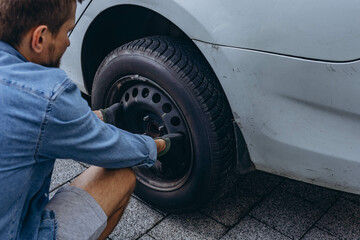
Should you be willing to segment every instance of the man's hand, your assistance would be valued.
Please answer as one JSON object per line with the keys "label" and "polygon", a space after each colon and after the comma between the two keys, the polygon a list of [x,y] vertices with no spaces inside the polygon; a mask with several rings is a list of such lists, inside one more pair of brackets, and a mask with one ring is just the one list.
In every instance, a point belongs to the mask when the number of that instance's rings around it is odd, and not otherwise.
{"label": "man's hand", "polygon": [[124,109],[123,105],[119,103],[116,103],[105,109],[101,109],[99,110],[102,114],[103,121],[110,124],[115,125],[115,123],[119,123],[123,115]]}
{"label": "man's hand", "polygon": [[155,143],[156,143],[157,151],[157,152],[159,156],[159,153],[163,152],[166,148],[166,142],[162,139],[154,139]]}
{"label": "man's hand", "polygon": [[158,157],[160,157],[168,153],[169,152],[172,144],[176,144],[171,148],[175,148],[176,150],[176,145],[183,144],[184,137],[183,134],[179,133],[170,133],[157,138],[154,140],[157,146],[158,153]]}
{"label": "man's hand", "polygon": [[93,112],[101,121],[105,121],[103,119],[103,116],[100,110],[94,110]]}

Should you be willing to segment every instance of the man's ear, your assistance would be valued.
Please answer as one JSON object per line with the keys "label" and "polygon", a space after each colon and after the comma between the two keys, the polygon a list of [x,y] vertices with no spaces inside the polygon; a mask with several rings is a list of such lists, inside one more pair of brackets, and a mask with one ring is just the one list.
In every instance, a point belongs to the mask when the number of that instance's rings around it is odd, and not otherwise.
{"label": "man's ear", "polygon": [[46,39],[48,32],[49,31],[47,26],[45,25],[41,25],[37,27],[36,27],[33,32],[32,34],[31,43],[31,47],[34,52],[38,54],[39,54],[43,51],[44,47],[44,44],[46,44]]}

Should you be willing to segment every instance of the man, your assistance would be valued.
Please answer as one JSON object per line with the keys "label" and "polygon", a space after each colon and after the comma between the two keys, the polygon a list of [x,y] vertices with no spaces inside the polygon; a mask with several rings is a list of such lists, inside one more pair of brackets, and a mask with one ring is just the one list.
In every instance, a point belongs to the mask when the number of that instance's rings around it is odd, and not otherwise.
{"label": "man", "polygon": [[[75,22],[76,1],[82,0],[0,0],[0,184],[0,239],[106,239],[120,219],[135,186],[135,177],[133,171],[127,167],[136,166],[150,166],[155,162],[157,153],[162,153],[169,148],[169,140],[158,139],[154,141],[151,137],[132,134],[102,122],[99,118],[112,119],[121,111],[121,106],[115,105],[104,111],[92,112],[76,87],[59,67],[61,57],[69,45],[68,32],[73,29]],[[61,188],[50,201],[48,196],[50,181],[55,159],[69,158],[94,165],[84,172],[68,186]]]}

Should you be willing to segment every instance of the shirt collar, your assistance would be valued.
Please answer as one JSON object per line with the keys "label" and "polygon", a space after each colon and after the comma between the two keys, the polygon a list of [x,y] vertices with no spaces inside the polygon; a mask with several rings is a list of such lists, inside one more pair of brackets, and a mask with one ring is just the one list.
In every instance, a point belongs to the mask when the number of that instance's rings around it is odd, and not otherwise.
{"label": "shirt collar", "polygon": [[7,43],[2,41],[0,41],[0,51],[3,51],[15,56],[26,62],[28,62],[16,49]]}

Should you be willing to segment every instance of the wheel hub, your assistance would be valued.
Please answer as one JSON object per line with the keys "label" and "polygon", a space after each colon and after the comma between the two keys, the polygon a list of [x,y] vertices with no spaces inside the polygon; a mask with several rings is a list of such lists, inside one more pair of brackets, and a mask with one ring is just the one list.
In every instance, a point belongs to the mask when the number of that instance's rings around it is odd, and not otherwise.
{"label": "wheel hub", "polygon": [[111,87],[106,99],[107,106],[120,101],[124,106],[124,116],[118,125],[125,130],[139,134],[144,134],[154,138],[162,136],[169,133],[181,133],[184,137],[182,144],[176,144],[171,146],[171,152],[158,159],[152,168],[134,167],[138,180],[149,187],[155,189],[162,191],[168,191],[176,189],[182,186],[186,181],[191,171],[193,158],[193,154],[191,137],[187,122],[175,101],[171,98],[167,92],[153,81],[138,75],[132,75],[121,78]]}

